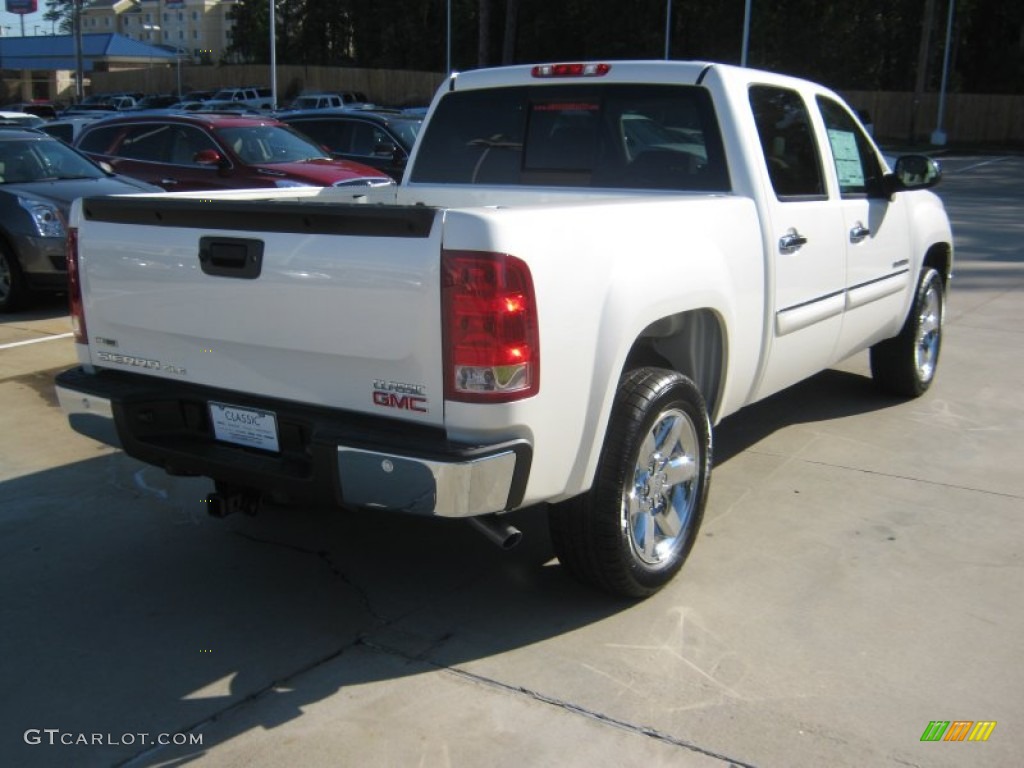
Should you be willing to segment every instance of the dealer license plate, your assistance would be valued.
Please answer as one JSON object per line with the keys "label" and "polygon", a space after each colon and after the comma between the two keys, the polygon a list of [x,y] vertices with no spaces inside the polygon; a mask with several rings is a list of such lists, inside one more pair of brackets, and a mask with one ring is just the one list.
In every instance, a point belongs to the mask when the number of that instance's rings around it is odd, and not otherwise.
{"label": "dealer license plate", "polygon": [[209,409],[216,439],[235,444],[275,452],[279,451],[278,434],[276,416],[273,412],[236,406],[222,403],[210,402]]}

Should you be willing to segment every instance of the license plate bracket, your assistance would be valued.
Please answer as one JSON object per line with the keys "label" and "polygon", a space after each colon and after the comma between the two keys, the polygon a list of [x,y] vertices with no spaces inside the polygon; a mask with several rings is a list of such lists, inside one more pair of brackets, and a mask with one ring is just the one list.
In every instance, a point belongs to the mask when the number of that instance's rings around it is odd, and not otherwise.
{"label": "license plate bracket", "polygon": [[276,453],[280,452],[276,414],[271,411],[211,401],[208,405],[215,438],[220,441]]}

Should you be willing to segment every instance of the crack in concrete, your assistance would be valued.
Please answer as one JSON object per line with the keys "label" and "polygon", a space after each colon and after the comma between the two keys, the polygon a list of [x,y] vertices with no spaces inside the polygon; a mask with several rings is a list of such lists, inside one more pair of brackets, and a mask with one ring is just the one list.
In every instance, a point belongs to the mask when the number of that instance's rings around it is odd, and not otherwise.
{"label": "crack in concrete", "polygon": [[[411,655],[370,640],[366,633],[360,633],[353,641],[300,667],[283,677],[271,681],[197,722],[181,727],[178,732],[187,734],[198,733],[230,714],[280,688],[286,688],[292,680],[331,662],[353,648],[362,647],[408,661],[417,661],[433,668],[476,683],[527,698],[600,723],[715,759],[727,764],[724,768],[753,768],[757,767],[663,732],[653,727],[634,724],[594,710],[523,687],[517,686],[451,666],[440,664],[428,658],[427,654],[435,650],[452,637],[454,633],[447,633],[420,654]],[[326,565],[330,573],[355,592],[366,611],[379,625],[376,630],[383,629],[400,619],[390,620],[377,613],[366,590],[353,580],[336,565],[328,551],[310,549],[297,545],[262,538],[235,530],[235,535],[252,542],[277,547],[307,555],[314,555]],[[144,762],[170,745],[155,744],[116,764],[114,768],[131,768]]]}
{"label": "crack in concrete", "polygon": [[250,534],[234,530],[235,535],[255,543],[278,547],[300,553],[315,556],[327,566],[329,572],[345,585],[352,589],[362,606],[371,617],[384,626],[388,625],[391,621],[377,612],[374,608],[368,592],[337,565],[327,550],[313,550],[297,545],[257,537]]}
{"label": "crack in concrete", "polygon": [[780,454],[769,451],[758,451],[754,449],[748,449],[753,453],[780,458],[791,459],[796,462],[837,469],[845,470],[875,476],[924,484],[941,488],[945,488],[1016,500],[1024,498],[1018,494],[995,491],[961,485],[890,473],[846,465],[791,456],[787,454]]}
{"label": "crack in concrete", "polygon": [[727,763],[727,768],[757,768],[757,767],[663,732],[653,727],[634,724],[597,711],[520,686],[510,684],[465,670],[437,663],[421,655],[411,656],[400,651],[377,643],[363,637],[358,641],[361,645],[376,651],[410,661],[418,661],[436,669],[479,684],[517,695],[524,696],[541,703],[623,730],[650,738],[663,743],[678,747]]}

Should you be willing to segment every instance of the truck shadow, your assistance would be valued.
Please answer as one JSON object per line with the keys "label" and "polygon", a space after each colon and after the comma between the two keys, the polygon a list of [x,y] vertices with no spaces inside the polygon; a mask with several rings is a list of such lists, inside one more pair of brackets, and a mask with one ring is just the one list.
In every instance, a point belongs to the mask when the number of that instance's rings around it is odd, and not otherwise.
{"label": "truck shadow", "polygon": [[552,562],[543,511],[530,509],[516,515],[526,539],[518,549],[503,553],[463,522],[334,510],[269,508],[256,517],[209,518],[199,500],[209,486],[201,479],[176,480],[116,453],[4,482],[0,506],[0,537],[6,576],[0,587],[0,623],[4,628],[4,695],[0,714],[9,727],[1,763],[25,766],[53,764],[55,746],[30,746],[21,737],[28,728],[54,727],[70,733],[176,733],[218,724],[200,750],[170,748],[151,753],[139,745],[92,745],[75,750],[77,765],[180,764],[201,758],[206,749],[251,729],[269,729],[300,716],[305,708],[348,687],[412,677],[514,651],[600,621],[629,607],[576,585]]}
{"label": "truck shadow", "polygon": [[24,310],[7,314],[0,314],[0,325],[7,324],[15,325],[29,321],[54,319],[69,316],[68,296],[63,293],[56,293],[46,292],[34,294],[31,306]]}
{"label": "truck shadow", "polygon": [[720,465],[781,429],[796,424],[825,421],[874,412],[896,406],[907,401],[881,393],[869,377],[844,371],[830,369],[822,372],[774,395],[744,408],[723,420],[715,428],[715,464]]}

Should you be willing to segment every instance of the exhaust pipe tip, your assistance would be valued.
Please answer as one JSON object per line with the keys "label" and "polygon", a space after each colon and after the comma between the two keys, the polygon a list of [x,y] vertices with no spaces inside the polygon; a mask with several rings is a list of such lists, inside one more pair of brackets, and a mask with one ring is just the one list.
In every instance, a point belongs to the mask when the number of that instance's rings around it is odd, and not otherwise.
{"label": "exhaust pipe tip", "polygon": [[481,516],[467,518],[468,523],[502,550],[507,551],[518,545],[522,538],[522,532],[513,526],[501,521],[497,515],[490,514]]}

